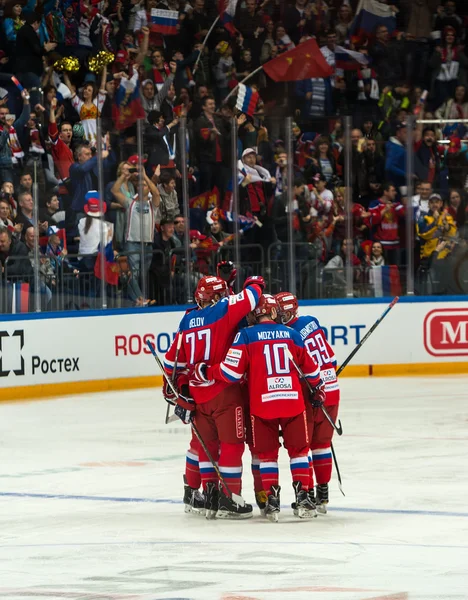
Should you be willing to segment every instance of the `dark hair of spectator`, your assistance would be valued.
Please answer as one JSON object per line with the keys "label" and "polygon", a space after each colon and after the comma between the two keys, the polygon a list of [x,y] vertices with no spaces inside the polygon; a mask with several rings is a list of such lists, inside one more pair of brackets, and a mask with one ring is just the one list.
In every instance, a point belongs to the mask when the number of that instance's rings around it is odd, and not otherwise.
{"label": "dark hair of spectator", "polygon": [[436,132],[435,127],[430,125],[429,125],[425,127],[424,126],[423,132],[423,136],[428,132],[430,131],[434,133],[435,134]]}
{"label": "dark hair of spectator", "polygon": [[382,191],[385,192],[390,190],[390,189],[395,187],[394,183],[389,181],[383,183],[382,187]]}
{"label": "dark hair of spectator", "polygon": [[89,215],[86,215],[86,219],[85,223],[84,232],[86,234],[88,233],[92,225],[94,219],[99,219],[99,217],[93,217]]}
{"label": "dark hair of spectator", "polygon": [[58,193],[56,191],[52,191],[47,194],[45,202],[46,205],[50,204],[53,198],[57,198],[58,197]]}
{"label": "dark hair of spectator", "polygon": [[34,12],[27,14],[24,19],[26,24],[32,25],[35,23],[40,23],[42,19],[42,17],[39,13],[35,12]]}
{"label": "dark hair of spectator", "polygon": [[12,239],[12,233],[9,229],[5,228],[0,231],[0,235],[5,234],[6,234],[11,242]]}
{"label": "dark hair of spectator", "polygon": [[207,101],[210,100],[214,100],[214,97],[210,95],[209,95],[202,97],[201,103],[202,107],[205,107]]}
{"label": "dark hair of spectator", "polygon": [[59,128],[59,132],[61,132],[63,128],[64,125],[67,125],[72,127],[72,125],[70,121],[66,121],[66,120],[61,122]]}
{"label": "dark hair of spectator", "polygon": [[173,219],[172,219],[166,218],[168,219],[162,219],[160,222],[160,227],[162,227],[168,224],[174,224],[174,223]]}
{"label": "dark hair of spectator", "polygon": [[159,111],[155,110],[151,110],[148,114],[148,115],[147,119],[150,124],[153,124],[158,123],[162,115],[163,114]]}
{"label": "dark hair of spectator", "polygon": [[33,177],[32,173],[30,172],[32,171],[26,170],[22,173],[21,172],[20,179],[25,176],[29,176]]}
{"label": "dark hair of spectator", "polygon": [[85,82],[82,88],[83,90],[88,87],[91,87],[92,89],[92,99],[94,100],[96,97],[98,93],[98,89],[97,85],[93,82],[87,81],[89,82]]}
{"label": "dark hair of spectator", "polygon": [[305,183],[303,178],[295,178],[293,183],[294,187],[301,187]]}
{"label": "dark hair of spectator", "polygon": [[[17,5],[21,5],[22,8],[24,8],[24,2],[11,0],[13,1],[11,1],[6,3],[5,6],[3,17],[6,18],[14,18],[13,12],[13,8]],[[23,20],[24,19],[24,15],[22,15]]]}
{"label": "dark hair of spectator", "polygon": [[168,185],[172,179],[173,180],[175,181],[175,177],[170,171],[166,169],[161,174],[159,179],[160,183],[164,185]]}

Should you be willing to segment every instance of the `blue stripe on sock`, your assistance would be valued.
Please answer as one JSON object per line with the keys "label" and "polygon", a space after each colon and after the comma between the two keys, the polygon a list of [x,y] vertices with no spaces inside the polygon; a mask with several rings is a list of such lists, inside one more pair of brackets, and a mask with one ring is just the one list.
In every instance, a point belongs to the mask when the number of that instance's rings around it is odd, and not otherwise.
{"label": "blue stripe on sock", "polygon": [[186,457],[186,462],[192,465],[198,466],[200,461],[192,459],[188,457]]}
{"label": "blue stripe on sock", "polygon": [[260,470],[262,474],[266,474],[279,473],[279,470],[276,468],[270,467],[272,468],[261,468]]}

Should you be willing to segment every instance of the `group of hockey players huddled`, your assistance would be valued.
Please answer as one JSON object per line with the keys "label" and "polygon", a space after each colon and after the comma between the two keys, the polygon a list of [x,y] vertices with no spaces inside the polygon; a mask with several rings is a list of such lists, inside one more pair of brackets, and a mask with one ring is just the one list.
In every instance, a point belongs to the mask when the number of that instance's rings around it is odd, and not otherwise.
{"label": "group of hockey players huddled", "polygon": [[339,394],[335,356],[317,319],[310,316],[298,316],[298,301],[292,293],[282,292],[274,296],[264,293],[265,283],[261,276],[248,276],[240,293],[232,290],[237,272],[232,262],[218,264],[217,276],[206,276],[199,280],[195,294],[196,308],[187,311],[180,323],[177,334],[164,359],[166,378],[163,391],[166,400],[175,406],[174,413],[186,424],[194,423],[199,437],[193,432],[186,458],[184,503],[186,512],[202,514],[207,518],[244,519],[253,517],[253,508],[241,498],[242,458],[246,442],[252,454],[252,470],[256,500],[262,515],[275,522],[280,513],[280,492],[278,462],[279,448],[283,445],[289,454],[292,483],[295,494],[294,515],[304,520],[327,512],[328,489],[332,468],[331,442],[333,429],[324,412],[335,422],[338,414]]}

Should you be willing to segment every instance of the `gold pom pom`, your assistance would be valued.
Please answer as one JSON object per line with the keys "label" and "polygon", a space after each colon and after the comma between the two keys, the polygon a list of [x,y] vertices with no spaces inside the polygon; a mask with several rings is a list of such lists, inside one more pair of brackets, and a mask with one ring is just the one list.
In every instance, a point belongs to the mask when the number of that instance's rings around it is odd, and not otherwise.
{"label": "gold pom pom", "polygon": [[106,66],[114,61],[114,54],[110,52],[105,51],[101,51],[95,56],[90,58],[88,61],[89,70],[94,73],[101,73],[105,66]]}
{"label": "gold pom pom", "polygon": [[54,63],[54,70],[58,71],[75,72],[79,71],[80,67],[79,60],[75,57],[63,57]]}

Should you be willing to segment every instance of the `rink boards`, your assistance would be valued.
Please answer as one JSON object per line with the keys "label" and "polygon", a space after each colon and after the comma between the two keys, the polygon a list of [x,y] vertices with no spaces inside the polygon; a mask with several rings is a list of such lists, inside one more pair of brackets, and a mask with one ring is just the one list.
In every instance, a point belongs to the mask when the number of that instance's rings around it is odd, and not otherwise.
{"label": "rink boards", "polygon": [[[168,349],[184,311],[184,307],[165,307],[160,309],[113,310],[17,315],[4,315],[0,329],[0,401],[116,389],[126,389],[159,385],[161,381],[157,366],[145,343],[150,340],[161,357]],[[399,376],[413,374],[426,375],[468,372],[468,301],[463,297],[451,297],[439,302],[429,298],[402,298],[363,346],[343,372],[346,376]],[[316,315],[324,328],[341,364],[387,307],[387,301],[372,300],[347,300],[301,303],[301,314]]]}

